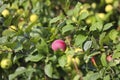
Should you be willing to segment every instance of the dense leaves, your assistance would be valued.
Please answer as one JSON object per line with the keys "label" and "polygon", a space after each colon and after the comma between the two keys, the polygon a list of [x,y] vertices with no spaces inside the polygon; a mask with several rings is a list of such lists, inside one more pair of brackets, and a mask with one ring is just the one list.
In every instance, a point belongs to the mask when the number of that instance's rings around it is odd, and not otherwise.
{"label": "dense leaves", "polygon": [[[55,0],[1,0],[0,3],[0,80],[119,80],[120,78],[120,14],[120,0]],[[60,49],[53,50],[51,45],[56,39],[65,41],[64,46],[61,42],[60,45],[54,44],[54,47],[58,47],[60,48],[65,47],[64,51]],[[1,60],[9,61],[8,63]]]}

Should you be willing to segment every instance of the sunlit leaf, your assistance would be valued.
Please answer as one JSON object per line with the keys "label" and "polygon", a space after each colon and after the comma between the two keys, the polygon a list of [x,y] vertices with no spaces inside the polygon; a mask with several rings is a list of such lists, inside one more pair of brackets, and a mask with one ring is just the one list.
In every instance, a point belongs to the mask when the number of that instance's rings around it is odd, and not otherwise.
{"label": "sunlit leaf", "polygon": [[45,73],[48,77],[52,78],[53,74],[52,76],[53,72],[53,68],[51,63],[47,64],[46,64],[44,69]]}

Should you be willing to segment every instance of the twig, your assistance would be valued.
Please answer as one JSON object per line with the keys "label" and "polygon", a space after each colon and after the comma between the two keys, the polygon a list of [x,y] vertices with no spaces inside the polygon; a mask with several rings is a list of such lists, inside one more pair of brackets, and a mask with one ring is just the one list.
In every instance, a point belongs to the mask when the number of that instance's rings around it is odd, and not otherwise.
{"label": "twig", "polygon": [[83,80],[82,75],[78,68],[77,64],[75,60],[73,60],[73,62],[75,69],[77,73],[80,77],[80,80]]}

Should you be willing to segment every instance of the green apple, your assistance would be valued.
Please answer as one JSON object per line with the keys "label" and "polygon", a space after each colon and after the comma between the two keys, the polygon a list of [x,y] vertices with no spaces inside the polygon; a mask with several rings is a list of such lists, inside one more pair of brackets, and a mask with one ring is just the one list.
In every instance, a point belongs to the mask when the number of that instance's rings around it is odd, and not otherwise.
{"label": "green apple", "polygon": [[17,14],[21,15],[21,13],[22,15],[24,11],[21,7],[20,9],[17,9]]}
{"label": "green apple", "polygon": [[109,12],[113,10],[113,6],[109,4],[105,6],[105,11],[108,12]]}
{"label": "green apple", "polygon": [[113,0],[106,0],[104,1],[108,4],[113,3]]}
{"label": "green apple", "polygon": [[7,58],[3,58],[5,59],[2,59],[0,64],[2,69],[8,69],[12,66],[12,62],[11,59]]}
{"label": "green apple", "polygon": [[100,19],[105,20],[105,13],[98,13],[97,15]]}
{"label": "green apple", "polygon": [[92,3],[91,6],[94,10],[95,9],[97,5],[95,4],[97,3]]}
{"label": "green apple", "polygon": [[9,10],[5,9],[6,10],[3,10],[1,14],[5,17],[9,16],[10,13]]}
{"label": "green apple", "polygon": [[38,15],[34,14],[33,13],[30,17],[30,21],[32,22],[36,22],[38,18]]}

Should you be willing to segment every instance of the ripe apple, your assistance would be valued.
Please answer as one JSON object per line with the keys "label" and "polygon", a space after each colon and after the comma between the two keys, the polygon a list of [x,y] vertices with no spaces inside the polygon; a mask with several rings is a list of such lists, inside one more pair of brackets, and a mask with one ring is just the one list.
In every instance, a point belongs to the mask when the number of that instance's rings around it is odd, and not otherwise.
{"label": "ripe apple", "polygon": [[1,14],[5,17],[7,17],[10,13],[8,12],[10,11],[6,9],[4,10],[3,10]]}
{"label": "ripe apple", "polygon": [[38,15],[34,14],[33,13],[30,17],[30,21],[32,22],[36,22],[38,18]]}
{"label": "ripe apple", "polygon": [[53,41],[51,46],[53,51],[61,50],[64,51],[66,50],[66,43],[62,40],[58,39],[58,40]]}
{"label": "ripe apple", "polygon": [[0,67],[4,69],[8,69],[12,66],[12,62],[11,59],[5,58],[6,59],[2,59],[0,65],[2,66]]}
{"label": "ripe apple", "polygon": [[109,12],[113,10],[113,6],[109,4],[105,6],[105,11],[108,12]]}

